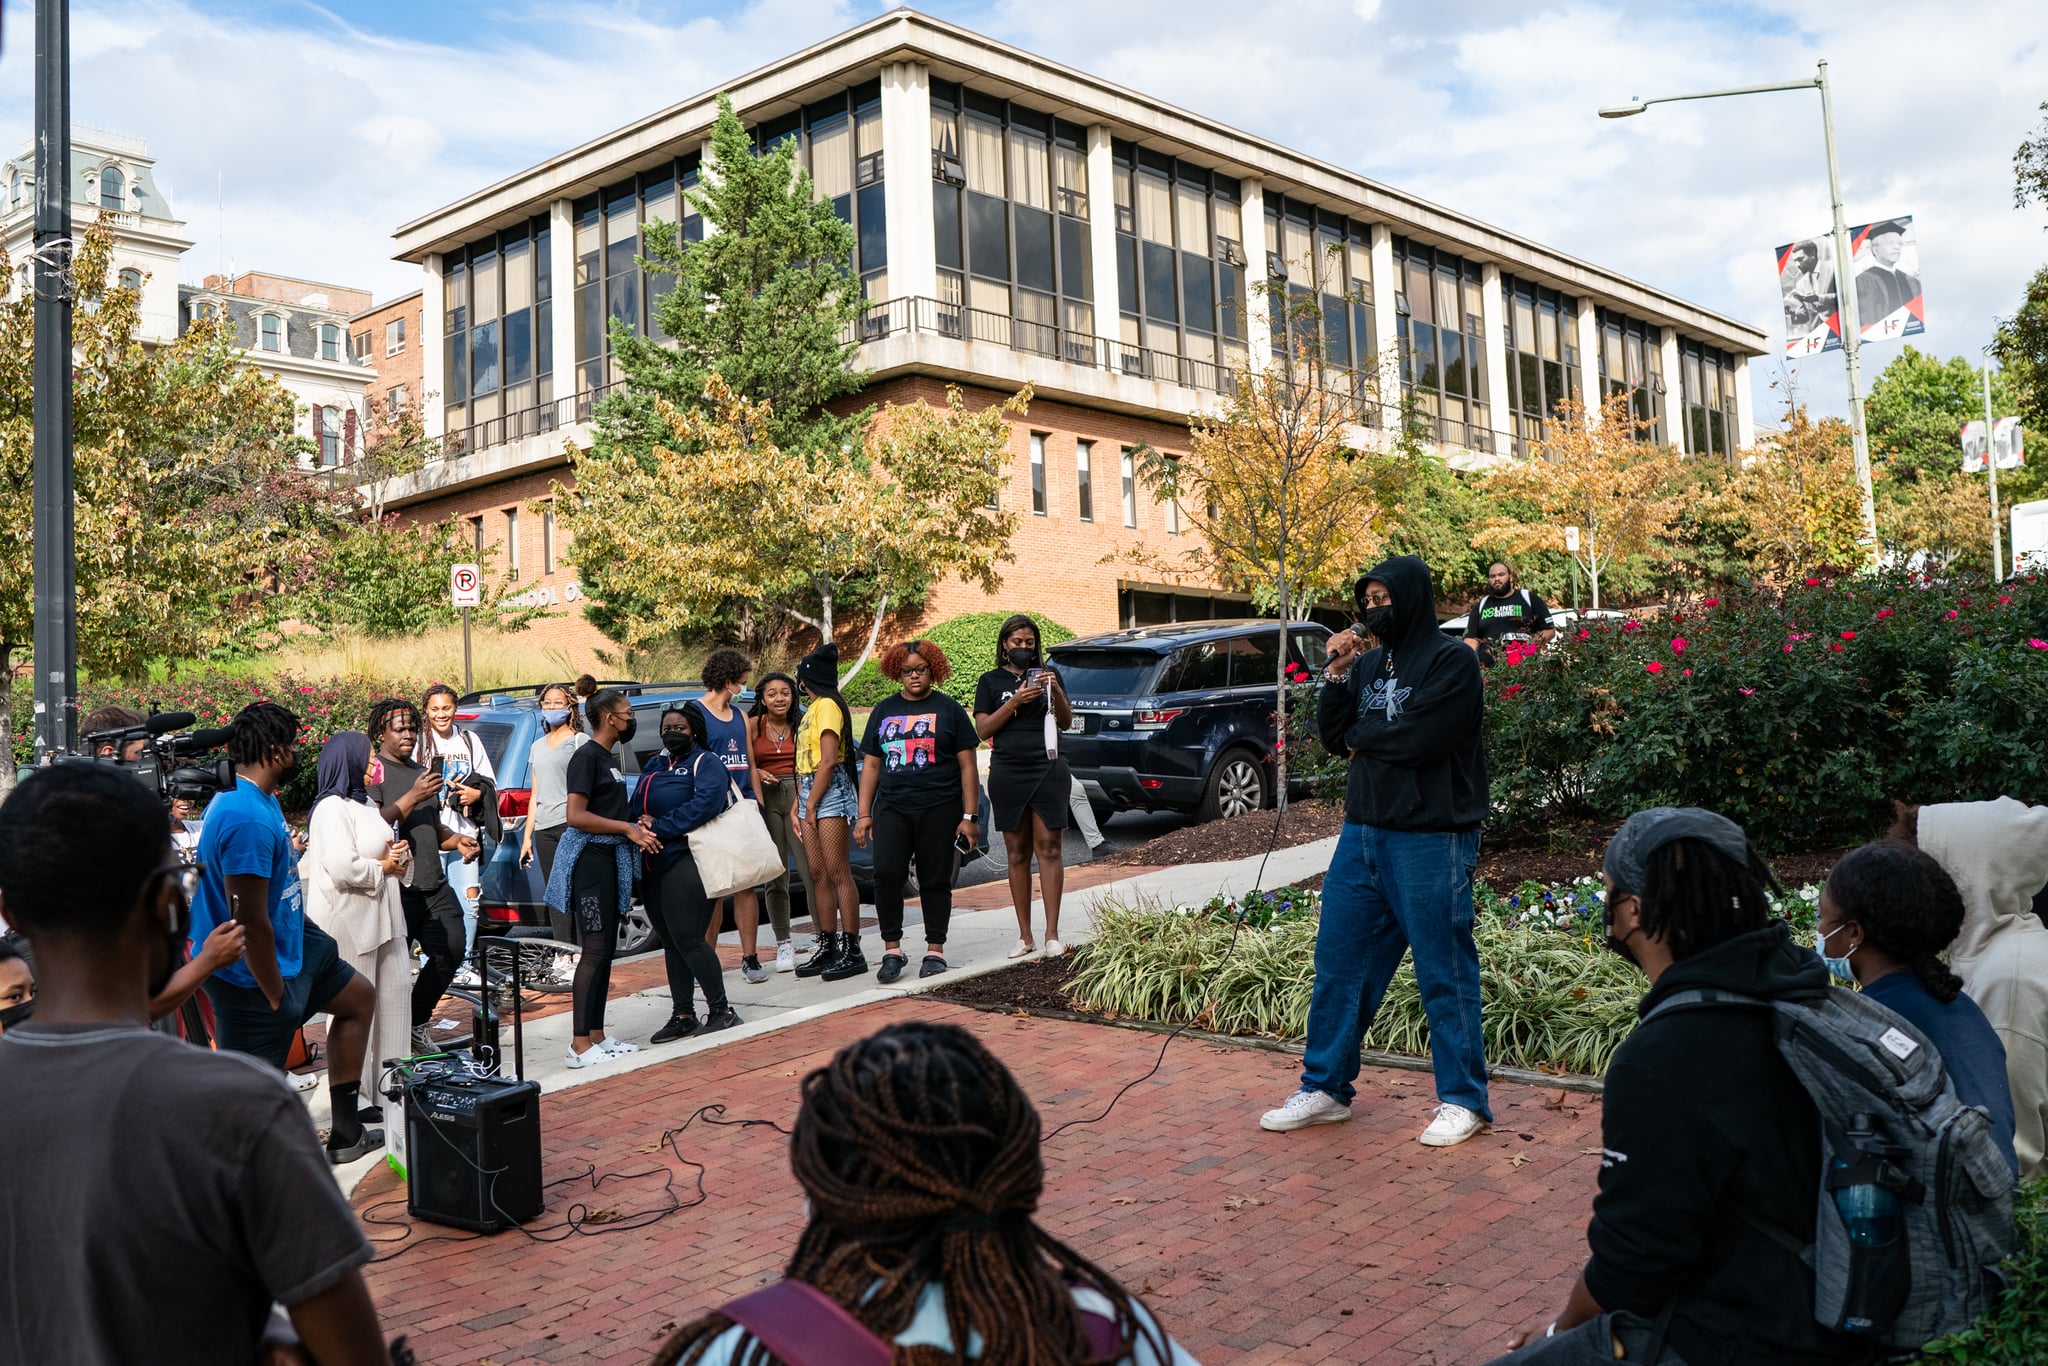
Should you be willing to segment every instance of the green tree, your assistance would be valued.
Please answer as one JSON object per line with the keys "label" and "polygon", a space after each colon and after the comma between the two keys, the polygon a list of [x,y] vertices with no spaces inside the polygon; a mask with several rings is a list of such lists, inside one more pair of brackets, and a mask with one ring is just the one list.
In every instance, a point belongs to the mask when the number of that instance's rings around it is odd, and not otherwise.
{"label": "green tree", "polygon": [[[712,375],[739,399],[762,408],[771,427],[760,436],[778,449],[835,464],[846,478],[853,476],[871,409],[839,415],[826,406],[857,393],[867,377],[852,368],[853,326],[863,306],[859,282],[851,272],[856,234],[819,195],[788,141],[760,154],[726,96],[720,95],[703,185],[688,198],[707,228],[703,241],[684,242],[674,224],[654,223],[646,228],[644,268],[675,283],[651,308],[666,343],[638,336],[613,318],[610,341],[626,381],[599,406],[593,430],[593,460],[579,463],[596,478],[633,460],[647,468],[657,447],[677,439],[662,407],[704,413]],[[645,640],[641,624],[661,614],[657,602],[628,590],[629,569],[595,555],[579,540],[567,552],[582,577],[589,619],[614,640]]]}
{"label": "green tree", "polygon": [[[260,638],[279,608],[274,589],[298,575],[314,548],[311,534],[334,495],[298,462],[309,443],[293,434],[294,401],[276,382],[246,366],[225,323],[201,319],[179,338],[151,347],[134,342],[139,292],[109,283],[111,231],[97,224],[86,232],[75,258],[74,439],[77,632],[80,667],[102,677],[137,677],[157,658],[201,656],[231,643]],[[24,292],[0,307],[0,534],[16,551],[0,559],[0,754],[10,751],[12,665],[33,642],[32,520],[33,414],[33,304]],[[12,765],[0,765],[0,789],[12,785]],[[0,279],[11,266],[0,250]]]}
{"label": "green tree", "polygon": [[2040,127],[2032,137],[2022,140],[2014,154],[2015,184],[2015,207],[2023,208],[2036,201],[2048,206],[2048,101],[2044,101],[2040,107],[2044,116]]}
{"label": "green tree", "polygon": [[[1960,431],[1963,424],[1983,417],[1982,370],[1968,358],[1957,356],[1944,361],[1906,344],[1874,381],[1865,405],[1872,457],[1886,465],[1893,477],[1913,481],[1926,473],[1945,474],[1960,467]],[[1992,401],[1995,415],[2011,415],[2018,403],[2010,373],[2001,369],[1992,374]]]}

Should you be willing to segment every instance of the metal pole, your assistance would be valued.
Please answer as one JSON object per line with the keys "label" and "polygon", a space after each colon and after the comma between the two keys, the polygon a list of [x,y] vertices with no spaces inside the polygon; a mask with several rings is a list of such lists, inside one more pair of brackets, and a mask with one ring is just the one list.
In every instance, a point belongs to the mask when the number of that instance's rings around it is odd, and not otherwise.
{"label": "metal pole", "polygon": [[72,301],[68,282],[71,250],[68,47],[68,0],[38,0],[35,9],[35,152],[33,425],[34,723],[35,762],[41,764],[76,747],[76,650],[72,422]]}
{"label": "metal pole", "polygon": [[462,610],[464,669],[464,693],[473,692],[471,634],[471,609],[465,606]]}
{"label": "metal pole", "polygon": [[1983,366],[1983,393],[1986,455],[1989,478],[1989,489],[1993,546],[1993,578],[1995,583],[2004,577],[2001,567],[2002,556],[2002,540],[1998,501],[1997,462],[1993,430],[1994,419],[1991,398],[1991,378],[1988,358]]}
{"label": "metal pole", "polygon": [[1860,380],[1860,322],[1850,267],[1851,257],[1841,191],[1826,60],[1818,63],[1817,83],[1822,105],[1825,147],[1831,204],[1838,310],[1843,329],[1842,339],[1855,469],[1859,485],[1865,539],[1873,566],[1878,562],[1879,550],[1867,432]]}

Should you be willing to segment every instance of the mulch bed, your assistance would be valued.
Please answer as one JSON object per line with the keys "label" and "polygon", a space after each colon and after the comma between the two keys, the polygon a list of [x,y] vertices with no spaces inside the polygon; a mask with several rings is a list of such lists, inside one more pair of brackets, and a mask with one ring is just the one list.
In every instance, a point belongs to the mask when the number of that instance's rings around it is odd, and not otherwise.
{"label": "mulch bed", "polygon": [[1217,862],[1259,856],[1271,848],[1288,848],[1338,834],[1343,822],[1342,805],[1296,800],[1279,819],[1279,836],[1274,840],[1276,813],[1267,810],[1190,826],[1102,856],[1095,862],[1152,867],[1168,867],[1191,862]]}
{"label": "mulch bed", "polygon": [[934,998],[983,1010],[1033,1013],[1045,1011],[1078,1012],[1082,1009],[1066,996],[1064,987],[1076,969],[1076,958],[1071,954],[1057,959],[1033,958],[1003,969],[953,981],[928,993]]}

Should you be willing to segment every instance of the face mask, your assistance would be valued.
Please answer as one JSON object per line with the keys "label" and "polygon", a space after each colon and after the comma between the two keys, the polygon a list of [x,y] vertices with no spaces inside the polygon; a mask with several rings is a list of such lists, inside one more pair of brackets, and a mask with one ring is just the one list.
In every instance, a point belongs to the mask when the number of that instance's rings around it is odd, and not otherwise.
{"label": "face mask", "polygon": [[630,742],[633,738],[637,731],[637,716],[629,719],[622,729],[618,733],[619,742]]}
{"label": "face mask", "polygon": [[374,786],[381,785],[385,777],[384,766],[381,757],[374,757],[368,769],[367,785]]}
{"label": "face mask", "polygon": [[295,750],[290,761],[278,776],[276,786],[280,790],[291,783],[302,770],[302,757]]}
{"label": "face mask", "polygon": [[687,731],[666,731],[661,734],[662,743],[667,753],[674,757],[680,757],[690,751],[694,746],[694,737]]}
{"label": "face mask", "polygon": [[548,708],[541,711],[542,718],[546,726],[550,729],[556,728],[565,723],[570,713],[568,708]]}
{"label": "face mask", "polygon": [[1038,650],[1034,647],[1016,647],[1007,651],[1006,658],[1011,665],[1020,669],[1029,669],[1038,663]]}
{"label": "face mask", "polygon": [[27,1021],[32,1015],[36,1001],[32,998],[0,1010],[0,1031],[9,1030]]}
{"label": "face mask", "polygon": [[1394,610],[1391,604],[1368,607],[1363,616],[1363,623],[1376,638],[1385,641],[1394,624]]}
{"label": "face mask", "polygon": [[1641,966],[1625,939],[1614,934],[1613,909],[1614,898],[1610,894],[1603,922],[1605,930],[1604,947],[1639,968]]}
{"label": "face mask", "polygon": [[1846,956],[1830,957],[1827,953],[1827,942],[1833,935],[1847,929],[1847,925],[1840,925],[1835,930],[1822,935],[1816,929],[1815,950],[1834,978],[1846,981],[1856,981],[1851,961],[1855,948],[1851,948]]}

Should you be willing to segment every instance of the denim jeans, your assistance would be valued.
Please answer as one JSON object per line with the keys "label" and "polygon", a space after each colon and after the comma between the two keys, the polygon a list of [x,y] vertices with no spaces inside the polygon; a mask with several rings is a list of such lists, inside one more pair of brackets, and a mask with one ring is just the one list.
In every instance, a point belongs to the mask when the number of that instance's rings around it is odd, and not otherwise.
{"label": "denim jeans", "polygon": [[444,849],[441,853],[444,880],[455,896],[462,913],[465,934],[463,952],[466,959],[473,951],[479,916],[480,902],[479,892],[482,854],[476,862],[465,862],[461,853]]}
{"label": "denim jeans", "polygon": [[1405,832],[1346,822],[1324,882],[1302,1085],[1351,1104],[1361,1063],[1361,1045],[1403,955],[1412,948],[1425,1013],[1439,1101],[1469,1108],[1490,1122],[1482,1034],[1479,972],[1473,929],[1472,879],[1479,848],[1479,832]]}

